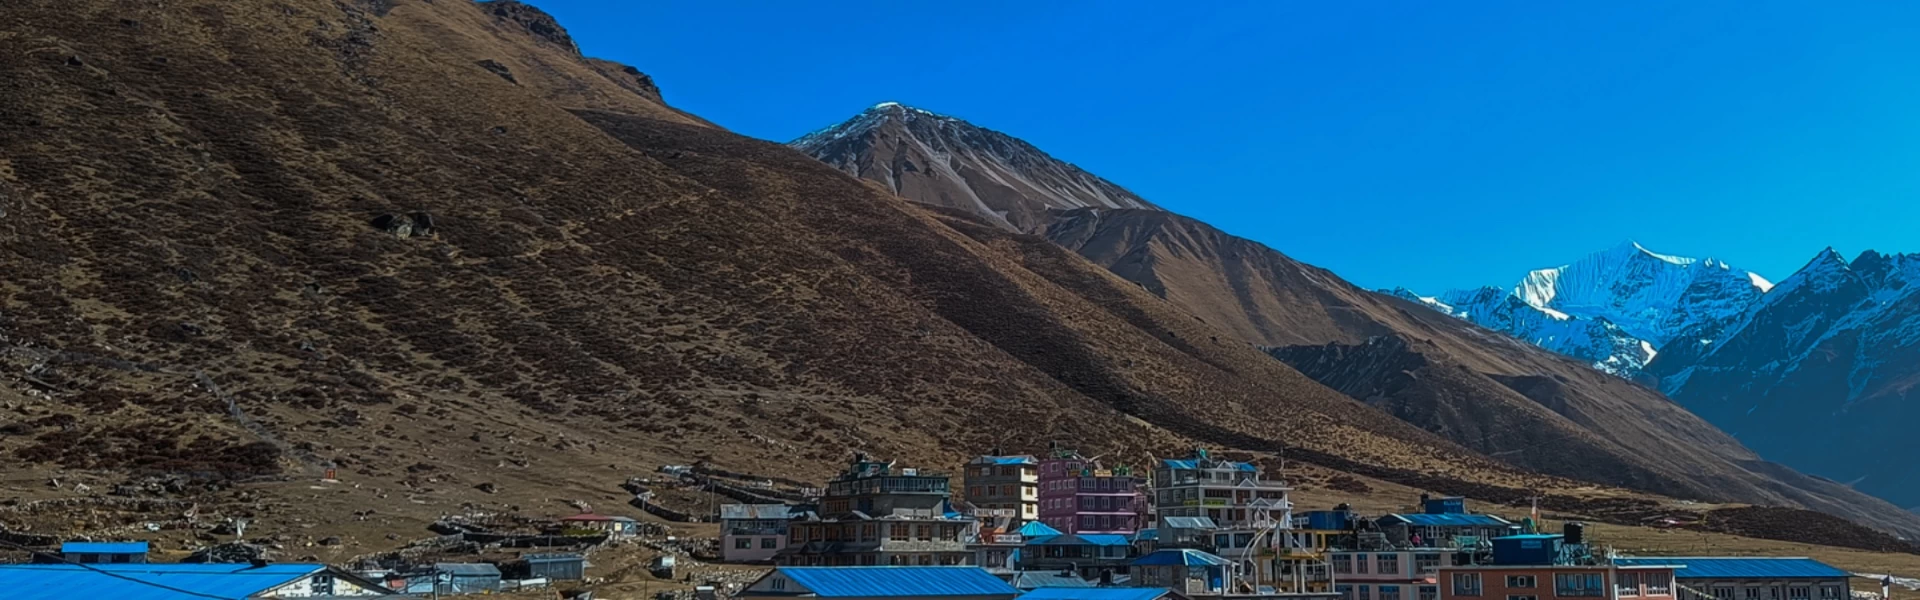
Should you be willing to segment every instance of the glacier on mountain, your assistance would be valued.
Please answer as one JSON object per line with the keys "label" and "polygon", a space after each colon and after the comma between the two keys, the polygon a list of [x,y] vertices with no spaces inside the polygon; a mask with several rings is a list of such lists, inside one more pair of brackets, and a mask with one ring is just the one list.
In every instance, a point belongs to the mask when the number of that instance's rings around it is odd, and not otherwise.
{"label": "glacier on mountain", "polygon": [[1766,278],[1713,259],[1697,259],[1657,253],[1631,241],[1563,266],[1531,271],[1512,289],[1489,287],[1451,291],[1427,298],[1401,288],[1387,292],[1557,352],[1584,360],[1604,371],[1627,377],[1637,375],[1659,352],[1675,339],[1715,340],[1726,326],[1742,317],[1750,304],[1773,286]]}

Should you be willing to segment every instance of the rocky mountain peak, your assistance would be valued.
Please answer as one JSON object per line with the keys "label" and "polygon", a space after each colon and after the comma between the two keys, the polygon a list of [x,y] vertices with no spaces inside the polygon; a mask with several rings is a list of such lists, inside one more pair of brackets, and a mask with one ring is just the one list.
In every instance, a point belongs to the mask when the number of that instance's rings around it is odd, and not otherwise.
{"label": "rocky mountain peak", "polygon": [[497,19],[514,24],[524,29],[538,39],[560,47],[578,57],[581,53],[577,45],[565,28],[553,17],[541,9],[517,0],[488,0],[480,4],[485,10]]}
{"label": "rocky mountain peak", "polygon": [[845,172],[881,183],[909,200],[961,210],[1015,231],[1034,232],[1043,229],[1050,218],[1049,211],[1087,207],[1159,209],[1154,205],[1119,186],[1054,157],[1018,138],[937,112],[890,101],[872,105],[850,119],[792,140],[789,145]]}

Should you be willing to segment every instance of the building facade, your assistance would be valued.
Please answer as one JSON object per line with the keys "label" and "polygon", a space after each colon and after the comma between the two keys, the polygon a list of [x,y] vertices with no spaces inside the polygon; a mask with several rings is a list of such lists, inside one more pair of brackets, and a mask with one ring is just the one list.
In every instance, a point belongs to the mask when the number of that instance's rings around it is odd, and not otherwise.
{"label": "building facade", "polygon": [[1436,577],[1441,568],[1454,567],[1459,554],[1455,551],[1432,548],[1375,551],[1336,550],[1329,553],[1333,576],[1340,584],[1335,588],[1345,597],[1358,600],[1438,600],[1440,592]]}
{"label": "building facade", "polygon": [[1584,538],[1584,524],[1567,523],[1565,534],[1521,534],[1492,538],[1487,545],[1491,550],[1485,564],[1444,566],[1437,570],[1440,600],[1676,600],[1675,567],[1670,563],[1651,562],[1644,564],[1622,565],[1593,557]]}
{"label": "building facade", "polygon": [[1035,457],[1022,455],[1014,456],[987,455],[979,457],[967,463],[963,471],[966,500],[977,508],[996,511],[1010,511],[1012,528],[1039,518],[1039,465]]}
{"label": "building facade", "polygon": [[1330,538],[1322,532],[1295,529],[1289,490],[1283,481],[1267,479],[1262,469],[1250,463],[1216,459],[1203,450],[1197,450],[1189,458],[1164,460],[1155,466],[1153,489],[1160,547],[1198,546],[1233,563],[1236,579],[1234,593],[1302,595],[1334,593],[1334,576],[1328,559]]}
{"label": "building facade", "polygon": [[1197,450],[1191,458],[1162,460],[1156,467],[1153,478],[1155,511],[1158,518],[1174,516],[1206,517],[1221,528],[1253,530],[1291,525],[1291,503],[1288,497],[1289,488],[1283,482],[1266,480],[1258,467],[1249,463],[1212,459],[1205,450]]}
{"label": "building facade", "polygon": [[1851,598],[1849,573],[1809,558],[1793,557],[1652,557],[1648,558],[1616,558],[1613,563],[1624,566],[1667,564],[1675,566],[1676,594],[1680,600],[1847,600]]}
{"label": "building facade", "polygon": [[1107,468],[1096,459],[1089,459],[1072,450],[1056,448],[1039,466],[1039,520],[1067,534],[1109,534],[1132,535],[1145,525],[1148,517],[1148,504],[1142,480],[1127,466]]}
{"label": "building facade", "polygon": [[950,503],[950,477],[939,473],[895,466],[892,462],[877,462],[859,453],[844,473],[831,480],[819,502],[819,511],[804,513],[789,521],[787,547],[774,556],[777,564],[839,566],[970,565],[974,558],[968,542],[976,537],[974,518],[954,510]]}
{"label": "building facade", "polygon": [[787,544],[791,517],[789,506],[782,504],[729,504],[721,506],[721,548],[723,561],[733,563],[757,563],[771,561]]}
{"label": "building facade", "polygon": [[1445,567],[1439,570],[1440,600],[1676,600],[1672,565],[1618,566],[1610,565],[1498,565]]}

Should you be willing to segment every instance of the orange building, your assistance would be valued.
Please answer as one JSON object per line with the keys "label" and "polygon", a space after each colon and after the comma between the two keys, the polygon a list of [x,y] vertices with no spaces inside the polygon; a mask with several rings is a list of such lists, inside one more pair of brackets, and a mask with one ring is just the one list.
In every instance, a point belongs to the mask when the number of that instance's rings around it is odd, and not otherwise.
{"label": "orange building", "polygon": [[1673,565],[1487,565],[1483,566],[1450,566],[1440,568],[1437,573],[1441,600],[1676,600]]}

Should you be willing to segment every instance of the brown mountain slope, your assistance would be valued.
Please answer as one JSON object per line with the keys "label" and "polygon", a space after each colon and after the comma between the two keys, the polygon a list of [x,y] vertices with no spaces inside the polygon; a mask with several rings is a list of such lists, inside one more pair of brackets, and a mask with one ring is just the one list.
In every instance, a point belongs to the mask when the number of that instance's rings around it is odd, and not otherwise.
{"label": "brown mountain slope", "polygon": [[1016,231],[1034,231],[1046,225],[1048,210],[1084,207],[1158,209],[1153,205],[1115,184],[1044,153],[1025,141],[954,118],[890,102],[875,106],[845,122],[794,140],[790,145],[852,175],[882,184],[887,190],[911,200],[959,210]]}
{"label": "brown mountain slope", "polygon": [[[1299,263],[1258,243],[1231,236],[1198,221],[1158,211],[1084,209],[1060,213],[1046,236],[1247,341],[1276,348],[1274,354],[1322,382],[1462,444],[1509,462],[1564,476],[1636,486],[1684,496],[1813,507],[1879,526],[1913,533],[1920,523],[1909,513],[1833,482],[1809,477],[1763,461],[1733,439],[1653,391],[1595,371],[1576,362],[1402,300],[1358,289],[1324,270]],[[1584,448],[1581,460],[1567,460],[1541,448]]]}
{"label": "brown mountain slope", "polygon": [[[174,473],[213,485],[165,492],[195,502],[205,522],[247,513],[259,534],[319,537],[368,507],[403,523],[466,510],[565,512],[660,462],[708,460],[719,466],[818,479],[850,448],[940,467],[986,447],[1037,450],[1042,440],[1063,439],[1137,460],[1197,443],[1274,453],[1447,491],[1498,494],[1507,502],[1538,489],[1574,505],[1592,486],[1511,469],[1347,398],[1049,242],[922,209],[789,149],[707,127],[607,78],[532,14],[454,1],[235,3],[189,0],[157,5],[39,0],[0,6],[0,87],[0,337],[0,461],[16,476],[0,483],[9,494],[70,499],[96,493],[44,485],[48,480],[107,489],[129,477]],[[104,534],[129,523],[65,521],[66,533]],[[312,478],[332,465],[349,485],[314,487]],[[234,479],[294,479],[229,490]]]}

